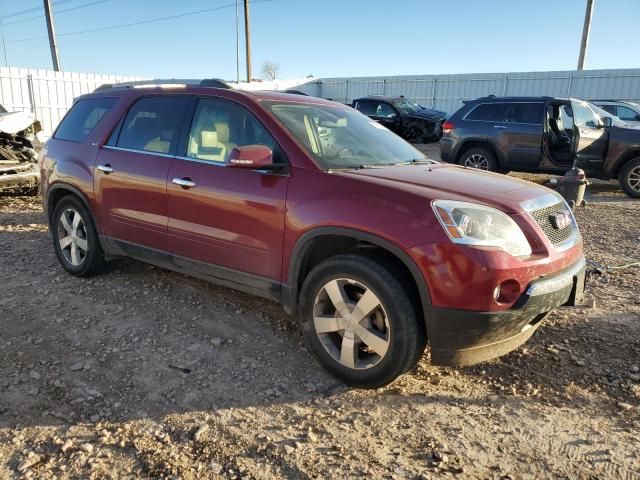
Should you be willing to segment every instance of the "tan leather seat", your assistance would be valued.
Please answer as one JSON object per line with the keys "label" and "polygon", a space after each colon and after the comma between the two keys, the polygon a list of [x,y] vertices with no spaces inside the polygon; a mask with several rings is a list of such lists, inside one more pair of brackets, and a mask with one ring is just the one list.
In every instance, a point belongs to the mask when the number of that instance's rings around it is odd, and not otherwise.
{"label": "tan leather seat", "polygon": [[215,131],[217,132],[217,136],[218,142],[222,143],[226,148],[227,152],[232,152],[230,151],[238,145],[230,142],[230,134],[229,123],[222,121],[217,121],[214,123]]}
{"label": "tan leather seat", "polygon": [[[219,162],[224,162],[226,158],[227,148],[224,144],[219,141],[218,134],[215,130],[202,130],[200,133],[200,138],[196,140],[196,152],[195,157],[201,159]],[[190,153],[191,151],[191,145],[190,147]]]}

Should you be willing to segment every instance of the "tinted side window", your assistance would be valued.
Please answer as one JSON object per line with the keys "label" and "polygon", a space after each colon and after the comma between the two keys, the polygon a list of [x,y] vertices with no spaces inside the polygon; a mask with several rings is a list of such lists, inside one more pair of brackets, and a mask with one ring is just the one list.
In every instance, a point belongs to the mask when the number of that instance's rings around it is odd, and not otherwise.
{"label": "tinted side window", "polygon": [[617,112],[616,107],[615,105],[598,105],[606,111],[612,114],[617,116]]}
{"label": "tinted side window", "polygon": [[152,96],[142,98],[135,103],[129,110],[124,120],[117,143],[117,147],[160,153],[169,153],[174,151],[176,146],[184,111],[190,97],[178,96]]}
{"label": "tinted side window", "polygon": [[357,102],[356,109],[365,115],[370,116],[375,115],[376,111],[376,103],[368,100],[362,100]]}
{"label": "tinted side window", "polygon": [[491,121],[502,122],[504,119],[505,104],[499,103],[491,103],[487,104],[481,104],[477,106],[470,112],[465,117],[466,120],[486,121]]}
{"label": "tinted side window", "polygon": [[374,115],[378,117],[390,117],[394,115],[396,115],[396,111],[388,103],[384,102],[378,102],[376,108],[375,114]]}
{"label": "tinted side window", "polygon": [[68,141],[81,142],[85,139],[98,124],[109,110],[114,106],[118,99],[111,97],[106,97],[102,98],[97,98],[81,100],[75,103],[70,111],[64,118],[54,134],[54,138]]}
{"label": "tinted side window", "polygon": [[638,114],[636,114],[636,112],[629,108],[621,106],[617,106],[617,116],[622,120],[630,121],[634,121],[638,120]]}
{"label": "tinted side window", "polygon": [[543,103],[513,103],[511,104],[506,104],[505,115],[505,121],[509,122],[530,124],[534,124],[538,125],[542,123],[544,108]]}
{"label": "tinted side window", "polygon": [[236,146],[257,145],[266,145],[274,152],[274,162],[278,162],[278,148],[275,140],[256,119],[253,115],[240,106],[224,101],[209,99],[201,99],[198,103],[192,122],[186,147],[188,157],[215,162],[227,162],[230,153]]}

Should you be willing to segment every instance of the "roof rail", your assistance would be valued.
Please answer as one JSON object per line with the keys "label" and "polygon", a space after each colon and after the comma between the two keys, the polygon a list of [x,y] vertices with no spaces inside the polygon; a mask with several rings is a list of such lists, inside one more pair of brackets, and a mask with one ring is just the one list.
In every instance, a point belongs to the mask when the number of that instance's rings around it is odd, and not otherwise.
{"label": "roof rail", "polygon": [[116,89],[141,88],[145,88],[162,87],[167,88],[174,87],[195,86],[219,88],[229,89],[233,88],[229,84],[222,80],[213,78],[208,79],[161,79],[145,80],[117,83],[110,83],[101,85],[93,91],[96,92],[106,91]]}

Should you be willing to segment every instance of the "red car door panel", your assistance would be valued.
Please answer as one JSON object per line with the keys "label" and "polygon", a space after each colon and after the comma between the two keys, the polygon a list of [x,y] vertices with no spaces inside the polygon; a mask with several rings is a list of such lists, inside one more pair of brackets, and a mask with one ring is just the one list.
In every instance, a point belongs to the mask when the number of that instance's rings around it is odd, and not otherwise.
{"label": "red car door panel", "polygon": [[[253,115],[236,103],[219,99],[201,98],[196,106],[183,150],[171,163],[168,179],[168,230],[170,250],[178,262],[181,257],[267,278],[279,282],[281,273],[283,232],[288,175],[266,174],[247,169],[228,167],[226,161],[235,146],[262,144],[276,149],[275,141]],[[189,182],[189,186],[177,185],[174,180],[180,183]]]}
{"label": "red car door panel", "polygon": [[[202,163],[176,158],[170,167],[168,188],[169,200],[169,220],[168,225],[170,249],[176,255],[276,280],[280,277],[285,200],[288,177],[273,175],[265,175],[255,172]],[[187,189],[171,182],[172,178],[190,178],[197,186]]]}
{"label": "red car door panel", "polygon": [[[113,238],[162,250],[168,250],[166,235],[167,229],[167,212],[166,181],[172,157],[168,156],[152,155],[140,152],[124,151],[118,148],[102,147],[98,155],[95,176],[95,190],[98,198],[100,221],[104,234]],[[100,166],[113,169],[112,173],[106,173],[98,169]]]}

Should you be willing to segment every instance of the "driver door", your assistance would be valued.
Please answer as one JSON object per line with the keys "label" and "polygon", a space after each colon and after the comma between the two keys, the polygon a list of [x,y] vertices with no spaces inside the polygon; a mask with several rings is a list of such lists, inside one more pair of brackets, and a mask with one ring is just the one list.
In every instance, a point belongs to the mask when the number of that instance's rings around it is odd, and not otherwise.
{"label": "driver door", "polygon": [[169,169],[167,186],[169,246],[176,264],[210,275],[235,278],[241,283],[263,279],[280,282],[286,192],[289,178],[288,169],[270,173],[228,166],[227,160],[234,147],[259,144],[268,146],[274,153],[274,163],[287,163],[275,140],[253,114],[235,102],[214,98],[199,98],[186,134]]}
{"label": "driver door", "polygon": [[401,129],[401,116],[397,110],[388,103],[383,101],[380,101],[376,103],[375,112],[372,116],[373,119],[386,127],[395,133],[399,134]]}
{"label": "driver door", "polygon": [[608,134],[599,117],[590,109],[586,103],[578,100],[571,100],[574,124],[574,128],[576,155],[576,166],[583,169],[588,173],[596,172],[600,170],[605,160],[608,144]]}

